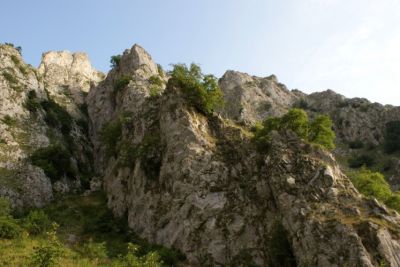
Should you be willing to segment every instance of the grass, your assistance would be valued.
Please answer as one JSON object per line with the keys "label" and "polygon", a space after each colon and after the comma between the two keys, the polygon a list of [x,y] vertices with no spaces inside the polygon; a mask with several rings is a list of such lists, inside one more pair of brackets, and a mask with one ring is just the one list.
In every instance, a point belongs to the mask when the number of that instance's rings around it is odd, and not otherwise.
{"label": "grass", "polygon": [[[147,266],[152,267],[161,266],[176,266],[184,260],[184,256],[179,252],[161,246],[148,243],[129,230],[126,224],[126,218],[116,219],[107,208],[107,200],[104,192],[98,192],[87,196],[71,195],[58,199],[43,209],[50,219],[59,225],[57,236],[62,245],[63,254],[57,266],[127,266],[126,255],[141,263],[133,266]],[[25,231],[21,237],[9,240],[0,238],[0,266],[28,266],[36,247],[47,242],[46,234],[30,235]],[[150,255],[156,255],[160,260],[156,264],[144,265],[142,260]],[[132,254],[132,246],[135,252]],[[127,254],[130,250],[131,254]],[[162,265],[158,263],[162,261]]]}

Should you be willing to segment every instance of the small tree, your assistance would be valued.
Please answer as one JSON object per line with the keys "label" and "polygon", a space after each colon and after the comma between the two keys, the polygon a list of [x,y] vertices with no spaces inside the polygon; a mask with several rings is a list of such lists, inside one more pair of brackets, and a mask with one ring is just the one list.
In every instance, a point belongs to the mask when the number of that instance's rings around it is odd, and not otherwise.
{"label": "small tree", "polygon": [[113,55],[115,56],[111,56],[110,63],[111,64],[110,67],[113,68],[119,67],[120,65],[121,60],[122,56],[120,55]]}
{"label": "small tree", "polygon": [[35,266],[46,267],[57,266],[57,265],[63,254],[63,247],[61,243],[58,239],[56,234],[58,227],[57,223],[52,223],[52,230],[47,233],[47,240],[38,247],[35,247],[31,259],[32,265]]}
{"label": "small tree", "polygon": [[169,82],[174,84],[178,86],[182,91],[186,99],[194,106],[200,111],[206,114],[210,114],[217,109],[223,106],[224,102],[223,101],[222,92],[218,85],[216,77],[212,75],[205,75],[201,72],[201,68],[197,65],[192,63],[189,68],[184,64],[176,64],[170,74],[172,76]]}
{"label": "small tree", "polygon": [[307,114],[304,110],[296,108],[293,108],[288,111],[281,119],[280,126],[283,129],[289,129],[296,133],[299,137],[306,139],[308,135],[308,118]]}
{"label": "small tree", "polygon": [[321,116],[316,117],[312,123],[310,124],[309,141],[320,145],[328,149],[334,149],[335,147],[334,141],[335,137],[335,133],[332,129],[332,122],[330,118],[328,116],[324,115],[319,115]]}

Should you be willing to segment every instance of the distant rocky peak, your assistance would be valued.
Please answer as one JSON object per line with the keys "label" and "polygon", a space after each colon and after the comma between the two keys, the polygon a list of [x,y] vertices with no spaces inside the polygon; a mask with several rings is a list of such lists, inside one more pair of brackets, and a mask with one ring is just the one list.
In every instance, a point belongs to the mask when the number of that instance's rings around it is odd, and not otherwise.
{"label": "distant rocky peak", "polygon": [[148,52],[143,48],[136,44],[130,49],[125,50],[122,56],[120,64],[120,68],[121,72],[128,75],[138,71],[139,69],[145,72],[143,73],[148,75],[146,76],[150,76],[158,74],[158,70],[157,66]]}

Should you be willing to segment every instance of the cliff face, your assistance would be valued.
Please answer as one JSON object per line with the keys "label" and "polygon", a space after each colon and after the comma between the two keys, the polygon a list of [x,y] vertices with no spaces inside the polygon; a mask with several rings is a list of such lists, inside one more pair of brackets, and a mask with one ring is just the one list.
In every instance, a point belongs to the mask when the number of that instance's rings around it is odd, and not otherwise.
{"label": "cliff face", "polygon": [[[104,187],[109,197],[109,206],[117,216],[126,215],[131,228],[148,240],[179,249],[187,255],[189,264],[196,266],[237,266],[244,264],[269,265],[276,255],[272,245],[277,223],[282,225],[284,230],[280,240],[286,240],[290,244],[287,248],[299,266],[377,266],[382,262],[400,267],[400,260],[396,252],[400,249],[398,238],[400,217],[374,201],[362,198],[349,180],[340,170],[332,155],[303,143],[289,133],[285,136],[274,136],[270,153],[264,154],[257,153],[251,141],[251,132],[229,119],[217,116],[206,117],[198,112],[185,101],[181,94],[181,90],[172,84],[160,87],[156,95],[152,83],[155,76],[162,79],[149,55],[136,45],[123,54],[119,66],[113,69],[99,86],[90,92],[88,99],[92,138],[99,168],[104,178]],[[245,124],[268,114],[281,114],[304,95],[288,91],[272,77],[261,79],[238,73],[228,72],[219,83],[225,91],[234,90],[225,94],[226,99],[239,102],[227,106],[221,113],[226,117],[235,116],[234,120],[243,119]],[[119,125],[121,131],[115,131],[115,150],[110,152],[102,137],[111,126]],[[272,108],[259,115],[256,103],[251,106],[252,97],[257,95],[260,103],[271,102]],[[116,86],[123,76],[130,78],[123,88]],[[250,81],[252,88],[240,88],[244,84]],[[240,113],[235,108],[241,104],[243,108]],[[245,96],[233,99],[238,92]]]}
{"label": "cliff face", "polygon": [[[347,99],[331,91],[307,95],[297,91],[290,91],[273,76],[261,78],[229,70],[218,82],[224,93],[225,107],[213,115],[205,116],[188,103],[181,91],[153,61],[150,55],[138,45],[126,50],[105,78],[91,66],[86,55],[80,53],[54,52],[45,53],[38,70],[24,64],[17,50],[3,44],[0,48],[0,195],[10,198],[15,206],[41,206],[51,200],[54,192],[62,193],[87,189],[94,174],[101,179],[108,198],[108,205],[116,216],[126,216],[129,226],[142,237],[150,241],[178,249],[187,255],[187,266],[277,266],[284,257],[288,266],[381,266],[400,266],[400,215],[374,200],[364,198],[359,194],[336,161],[334,155],[351,155],[354,151],[344,146],[350,141],[359,140],[373,144],[382,144],[385,123],[400,118],[397,108],[372,104],[361,99]],[[249,126],[266,117],[281,115],[294,106],[301,106],[312,116],[325,112],[332,116],[338,139],[338,149],[332,154],[304,142],[290,132],[274,134],[267,153],[256,152]],[[37,150],[54,146],[66,148],[70,168],[58,179],[51,178],[51,173],[33,164],[32,157]]]}
{"label": "cliff face", "polygon": [[[58,192],[65,192],[70,190],[80,188],[80,173],[79,166],[90,165],[91,145],[85,131],[81,126],[85,124],[86,116],[78,107],[84,102],[81,93],[88,90],[90,83],[96,84],[99,80],[100,74],[93,71],[87,58],[84,54],[72,54],[68,52],[57,53],[53,52],[44,54],[40,68],[37,70],[31,66],[24,63],[19,52],[9,45],[0,45],[0,119],[0,194],[9,198],[15,207],[43,206],[53,198],[53,189]],[[62,144],[71,150],[71,164],[77,171],[75,177],[68,178],[64,177],[52,183],[41,168],[34,166],[29,158],[33,153],[41,148],[48,147],[53,144]],[[60,113],[68,124],[60,124]]]}

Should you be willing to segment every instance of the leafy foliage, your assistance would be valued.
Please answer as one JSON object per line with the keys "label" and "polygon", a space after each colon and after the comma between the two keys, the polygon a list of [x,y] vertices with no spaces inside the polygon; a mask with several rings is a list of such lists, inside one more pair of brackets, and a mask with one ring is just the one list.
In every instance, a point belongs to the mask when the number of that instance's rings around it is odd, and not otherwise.
{"label": "leafy foliage", "polygon": [[59,127],[64,135],[68,135],[72,129],[73,118],[72,117],[64,108],[51,99],[47,100],[45,100],[41,102],[41,106],[46,112],[45,120],[47,124],[51,127]]}
{"label": "leafy foliage", "polygon": [[114,92],[116,92],[120,91],[126,87],[132,79],[132,77],[127,75],[125,75],[121,77],[114,82]]}
{"label": "leafy foliage", "polygon": [[262,124],[258,124],[252,129],[255,133],[254,139],[253,139],[256,144],[259,151],[265,151],[269,148],[270,136],[270,132],[275,131],[284,132],[288,130],[293,132],[301,138],[313,143],[321,146],[327,149],[332,149],[336,146],[334,144],[335,134],[332,129],[332,122],[328,116],[322,115],[316,117],[313,121],[309,122],[307,113],[302,110],[297,108],[294,108],[289,110],[286,114],[281,117],[275,117],[269,118],[263,121]]}
{"label": "leafy foliage", "polygon": [[324,115],[319,115],[321,116],[318,116],[311,122],[310,127],[310,131],[309,136],[308,138],[310,142],[318,144],[328,149],[334,149],[335,147],[334,141],[335,137],[335,133],[332,129],[332,122],[330,118],[328,116]]}
{"label": "leafy foliage", "polygon": [[164,81],[158,76],[156,75],[154,75],[149,78],[150,86],[150,95],[151,97],[155,97],[159,95],[161,91],[162,86],[164,85]]}
{"label": "leafy foliage", "polygon": [[100,132],[100,138],[101,142],[105,145],[107,154],[110,156],[115,155],[117,151],[117,144],[122,135],[122,124],[121,119],[116,119],[116,120],[106,123],[102,128]]}
{"label": "leafy foliage", "polygon": [[59,180],[63,176],[74,177],[76,170],[74,169],[70,159],[71,155],[67,149],[63,146],[58,144],[54,144],[44,148],[40,148],[33,153],[30,157],[32,164],[41,168],[42,168],[45,173],[53,182]]}
{"label": "leafy foliage", "polygon": [[120,66],[120,62],[122,57],[121,55],[113,55],[115,56],[111,56],[110,63],[111,64],[111,68],[115,68]]}
{"label": "leafy foliage", "polygon": [[372,172],[362,167],[361,171],[350,173],[349,176],[353,183],[356,188],[364,195],[368,197],[373,197],[380,201],[384,203],[388,206],[400,212],[400,193],[393,193],[389,185],[382,174],[378,172]]}
{"label": "leafy foliage", "polygon": [[60,261],[63,254],[63,246],[56,235],[58,227],[57,223],[53,223],[52,230],[47,233],[47,240],[39,246],[35,248],[32,257],[31,261],[34,266],[47,267],[58,266],[59,261]]}
{"label": "leafy foliage", "polygon": [[6,239],[13,239],[19,237],[21,233],[21,229],[19,225],[17,224],[16,220],[11,217],[0,217],[0,240],[1,238]]}
{"label": "leafy foliage", "polygon": [[224,103],[223,101],[222,92],[218,85],[216,77],[212,75],[205,75],[201,72],[201,68],[197,65],[192,63],[189,68],[184,64],[177,64],[173,66],[173,70],[171,72],[171,78],[168,82],[180,88],[188,102],[205,114],[210,114],[218,108],[222,107]]}
{"label": "leafy foliage", "polygon": [[395,152],[400,150],[400,121],[391,121],[386,124],[385,135],[384,147],[386,152],[391,153]]}
{"label": "leafy foliage", "polygon": [[36,93],[34,90],[30,90],[27,95],[27,97],[24,106],[27,109],[31,112],[36,112],[41,106],[39,102],[38,101]]}
{"label": "leafy foliage", "polygon": [[360,155],[353,155],[353,157],[348,160],[348,164],[350,168],[359,168],[363,166],[370,167],[375,163],[374,159],[371,155],[367,154],[362,154]]}
{"label": "leafy foliage", "polygon": [[31,234],[35,235],[40,234],[50,229],[51,225],[51,222],[46,213],[42,210],[33,210],[28,213],[28,214],[24,219],[24,228]]}

